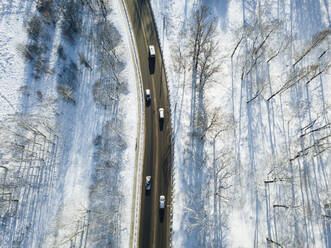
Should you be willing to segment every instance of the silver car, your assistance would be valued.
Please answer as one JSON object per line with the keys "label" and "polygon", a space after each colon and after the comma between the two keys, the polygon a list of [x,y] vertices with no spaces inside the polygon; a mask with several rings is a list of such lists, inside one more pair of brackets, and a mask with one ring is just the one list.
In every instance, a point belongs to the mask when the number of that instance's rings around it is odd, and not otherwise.
{"label": "silver car", "polygon": [[151,100],[151,94],[150,89],[146,89],[145,92],[145,98],[147,103],[149,103]]}
{"label": "silver car", "polygon": [[151,188],[151,176],[146,176],[145,187],[148,192]]}

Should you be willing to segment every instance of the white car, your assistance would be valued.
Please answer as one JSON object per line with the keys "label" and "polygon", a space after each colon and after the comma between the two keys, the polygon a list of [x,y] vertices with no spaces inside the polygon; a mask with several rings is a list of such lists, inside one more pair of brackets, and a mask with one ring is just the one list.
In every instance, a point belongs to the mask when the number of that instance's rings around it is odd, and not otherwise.
{"label": "white car", "polygon": [[165,207],[165,197],[166,196],[162,195],[160,197],[160,209],[164,209]]}
{"label": "white car", "polygon": [[145,186],[147,191],[149,191],[151,188],[151,176],[146,176]]}
{"label": "white car", "polygon": [[150,102],[151,100],[151,94],[150,89],[146,89],[145,92],[145,94],[146,102]]}
{"label": "white car", "polygon": [[163,108],[159,108],[159,119],[162,120],[164,119],[164,109]]}

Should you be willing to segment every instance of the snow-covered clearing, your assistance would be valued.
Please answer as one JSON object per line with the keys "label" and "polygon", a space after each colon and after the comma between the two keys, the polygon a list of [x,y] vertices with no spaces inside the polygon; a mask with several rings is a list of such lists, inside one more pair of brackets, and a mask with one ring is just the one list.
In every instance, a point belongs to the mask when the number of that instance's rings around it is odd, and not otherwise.
{"label": "snow-covered clearing", "polygon": [[137,129],[137,96],[135,72],[130,54],[127,30],[124,25],[125,20],[120,11],[117,1],[102,1],[4,0],[0,2],[0,188],[0,247],[127,247],[130,235],[132,191],[134,172]]}
{"label": "snow-covered clearing", "polygon": [[[203,1],[191,0],[175,1],[151,0],[165,59],[170,89],[174,138],[174,164],[175,182],[173,206],[172,246],[178,247],[331,247],[330,207],[331,197],[329,188],[331,176],[330,121],[331,80],[330,75],[330,1],[250,0],[209,0]],[[204,32],[200,39],[195,39],[197,18],[193,19],[194,13],[204,13],[200,7],[201,3],[210,7],[202,24]],[[206,27],[213,31],[210,36]],[[199,41],[204,41],[198,49]]]}

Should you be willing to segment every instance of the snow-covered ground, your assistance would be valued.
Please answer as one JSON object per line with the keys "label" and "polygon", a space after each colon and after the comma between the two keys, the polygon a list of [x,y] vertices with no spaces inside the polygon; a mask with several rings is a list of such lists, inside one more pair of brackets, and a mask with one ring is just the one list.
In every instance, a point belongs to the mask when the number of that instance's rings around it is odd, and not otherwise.
{"label": "snow-covered ground", "polygon": [[[175,1],[151,0],[153,10],[165,59],[171,101],[174,138],[174,185],[172,241],[173,247],[331,247],[330,210],[331,197],[329,187],[331,182],[330,115],[331,83],[330,72],[330,2],[322,0],[311,1],[269,0],[208,0],[204,1],[192,0]],[[202,53],[196,71],[194,58],[193,15],[202,3],[209,7],[210,12],[205,21],[205,25],[215,17],[216,27]],[[208,61],[210,68],[203,67],[203,62],[210,45],[219,42]],[[201,88],[205,74],[199,74],[203,68],[207,71],[214,66],[215,70]]]}
{"label": "snow-covered ground", "polygon": [[[273,0],[187,0],[177,1],[151,0],[166,64],[172,112],[172,125],[174,134],[174,185],[172,241],[174,247],[331,247],[330,149],[330,53],[329,49],[330,25],[330,2],[325,0],[307,1]],[[0,247],[129,247],[137,125],[137,90],[132,60],[129,50],[128,31],[117,0],[109,0],[104,8],[99,5],[103,1],[1,0],[0,6]],[[192,60],[193,13],[200,8],[201,2],[209,6],[211,15],[207,15],[205,28],[215,16],[215,30],[203,47],[199,60]],[[215,48],[203,67],[203,62],[210,47]]]}
{"label": "snow-covered ground", "polygon": [[64,1],[2,0],[0,4],[0,202],[0,247],[127,247],[130,235],[132,194],[134,173],[137,130],[137,92],[135,72],[130,54],[127,30],[124,25],[126,21],[122,15],[117,1],[103,1],[107,5],[101,6],[102,1]]}

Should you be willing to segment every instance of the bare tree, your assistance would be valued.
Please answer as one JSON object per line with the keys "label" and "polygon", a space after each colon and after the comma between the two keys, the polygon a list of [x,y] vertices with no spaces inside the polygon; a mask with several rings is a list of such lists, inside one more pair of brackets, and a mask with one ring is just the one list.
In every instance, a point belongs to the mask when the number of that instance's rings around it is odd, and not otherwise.
{"label": "bare tree", "polygon": [[294,63],[293,66],[295,66],[310,52],[315,48],[320,45],[322,41],[326,39],[331,33],[331,29],[329,28],[324,30],[323,30],[319,32],[313,37],[311,43],[307,46],[309,47],[304,48],[303,50]]}
{"label": "bare tree", "polygon": [[172,46],[172,55],[173,53],[172,59],[174,70],[179,73],[184,72],[189,68],[188,63],[189,57],[189,53],[187,49],[186,42],[187,31],[185,30],[181,30],[178,35],[177,40]]}
{"label": "bare tree", "polygon": [[205,87],[206,83],[212,81],[213,76],[220,70],[220,63],[216,57],[218,52],[217,46],[217,42],[213,41],[215,40],[211,40],[207,43],[206,43],[202,50],[202,57],[200,61],[198,69],[199,73],[199,92],[203,91],[204,87]]}
{"label": "bare tree", "polygon": [[198,9],[194,11],[193,16],[193,21],[190,27],[190,41],[189,39],[190,47],[190,54],[193,58],[192,63],[193,61],[193,71],[197,70],[200,58],[200,56],[204,49],[207,43],[208,43],[215,38],[216,24],[216,19],[211,16],[211,12],[209,8],[205,5],[201,5]]}
{"label": "bare tree", "polygon": [[330,64],[311,64],[311,65],[296,69],[290,72],[288,78],[285,83],[283,83],[281,87],[268,98],[266,99],[269,101],[274,97],[277,95],[282,93],[294,86],[298,83],[302,81],[303,81],[307,84],[308,84],[314,79],[330,68]]}
{"label": "bare tree", "polygon": [[267,237],[266,240],[267,242],[275,245],[281,248],[283,248],[283,246],[279,243],[275,241],[270,238]]}
{"label": "bare tree", "polygon": [[207,135],[205,134],[210,134],[210,135],[214,141],[218,136],[220,134],[223,132],[232,130],[234,128],[233,117],[221,111],[219,107],[209,111],[207,115],[208,120],[207,122],[207,126],[205,127],[204,128],[200,134],[200,139],[202,139]]}

